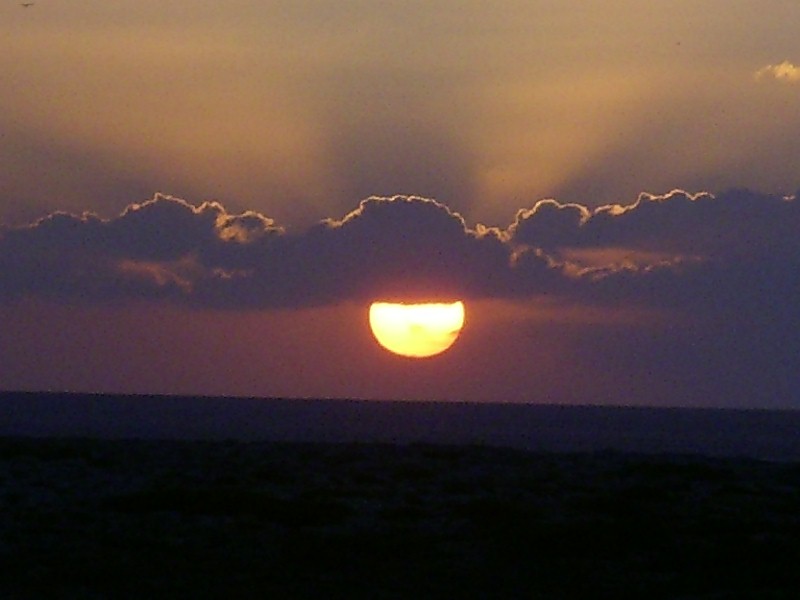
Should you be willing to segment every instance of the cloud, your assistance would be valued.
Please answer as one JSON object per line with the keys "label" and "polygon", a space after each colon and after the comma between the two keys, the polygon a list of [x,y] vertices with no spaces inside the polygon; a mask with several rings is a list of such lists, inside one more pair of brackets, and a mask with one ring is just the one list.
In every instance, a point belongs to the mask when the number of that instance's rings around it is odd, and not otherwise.
{"label": "cloud", "polygon": [[128,206],[116,219],[104,220],[90,213],[75,215],[63,212],[53,213],[26,227],[8,228],[0,234],[0,298],[14,298],[28,295],[70,299],[103,300],[122,298],[178,297],[189,298],[204,279],[224,276],[249,259],[241,249],[256,244],[261,238],[284,233],[270,219],[253,213],[229,215],[219,203],[206,202],[196,207],[182,200],[157,194],[151,201]]}
{"label": "cloud", "polygon": [[616,248],[669,255],[714,257],[746,255],[776,251],[779,246],[795,244],[796,232],[800,226],[800,206],[793,198],[755,193],[745,190],[731,190],[717,196],[707,193],[690,194],[681,190],[674,190],[664,195],[642,194],[631,205],[606,205],[590,211],[585,207],[573,204],[562,204],[551,200],[538,202],[531,210],[519,211],[509,233],[515,242],[544,248],[556,253],[565,248]]}
{"label": "cloud", "polygon": [[249,258],[250,270],[241,277],[232,277],[221,283],[228,291],[222,292],[220,285],[206,290],[225,305],[234,297],[256,305],[300,306],[326,304],[355,299],[366,301],[376,298],[432,298],[488,295],[494,287],[507,287],[509,249],[496,230],[483,228],[479,230],[470,229],[461,216],[439,202],[417,197],[396,196],[388,198],[370,198],[361,202],[357,208],[340,219],[327,219],[299,234],[286,234],[242,250]]}
{"label": "cloud", "polygon": [[788,83],[796,83],[800,82],[800,67],[796,66],[787,60],[785,60],[779,64],[768,65],[758,70],[755,75],[757,80],[765,78],[773,78],[781,82]]}
{"label": "cloud", "polygon": [[762,301],[795,306],[800,296],[795,274],[800,271],[800,205],[795,198],[737,190],[715,195],[676,190],[664,195],[642,194],[630,205],[610,205],[592,209],[545,199],[520,212],[506,230],[467,224],[463,217],[438,201],[413,196],[371,197],[341,218],[329,218],[301,232],[290,232],[268,217],[251,211],[233,215],[217,202],[192,203],[164,195],[128,207],[114,219],[102,219],[92,214],[53,213],[28,226],[0,229],[0,298],[7,300],[31,296],[90,301],[149,298],[203,306],[289,308],[378,299],[515,298],[545,295],[583,304],[626,303],[682,310],[717,309],[726,306],[756,306]]}

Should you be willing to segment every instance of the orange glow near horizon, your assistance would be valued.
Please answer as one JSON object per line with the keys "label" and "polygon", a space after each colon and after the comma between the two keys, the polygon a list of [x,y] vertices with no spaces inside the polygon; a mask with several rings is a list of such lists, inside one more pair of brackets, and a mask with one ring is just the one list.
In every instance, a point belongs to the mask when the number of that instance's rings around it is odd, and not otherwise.
{"label": "orange glow near horizon", "polygon": [[462,301],[451,303],[428,303],[414,304],[375,302],[369,308],[369,322],[373,335],[380,345],[391,352],[405,357],[422,358],[437,355],[451,347],[458,337],[463,327],[465,319],[465,309]]}

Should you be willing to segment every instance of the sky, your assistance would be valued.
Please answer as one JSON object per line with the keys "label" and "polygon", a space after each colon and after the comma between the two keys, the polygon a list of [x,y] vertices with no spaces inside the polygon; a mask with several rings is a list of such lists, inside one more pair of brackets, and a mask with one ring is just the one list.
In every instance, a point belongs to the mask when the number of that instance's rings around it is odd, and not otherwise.
{"label": "sky", "polygon": [[[122,0],[116,2],[40,0],[27,9],[12,1],[0,3],[0,372],[0,389],[667,406],[800,408],[800,234],[800,37],[800,4],[792,0],[516,1],[176,1]],[[450,350],[429,360],[400,359],[377,346],[366,322],[370,302],[384,300],[463,300],[468,314],[463,333]]]}

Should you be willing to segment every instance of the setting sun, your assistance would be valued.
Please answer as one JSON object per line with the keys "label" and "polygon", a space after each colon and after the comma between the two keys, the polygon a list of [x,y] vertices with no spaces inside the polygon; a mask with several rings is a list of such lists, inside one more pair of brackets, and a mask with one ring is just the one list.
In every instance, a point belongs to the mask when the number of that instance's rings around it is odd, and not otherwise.
{"label": "setting sun", "polygon": [[372,332],[379,344],[393,353],[408,357],[420,358],[432,356],[443,352],[452,346],[464,325],[465,311],[463,302],[459,301],[452,303],[435,303],[413,304],[375,302],[370,306],[369,321]]}

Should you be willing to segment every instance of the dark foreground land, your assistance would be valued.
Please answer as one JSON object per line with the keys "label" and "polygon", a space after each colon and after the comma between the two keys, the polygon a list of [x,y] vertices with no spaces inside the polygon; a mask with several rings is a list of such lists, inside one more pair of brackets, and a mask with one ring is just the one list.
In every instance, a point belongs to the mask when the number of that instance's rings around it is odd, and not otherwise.
{"label": "dark foreground land", "polygon": [[0,438],[0,598],[559,598],[795,598],[800,583],[800,463],[673,455],[640,455],[611,452],[559,454],[474,446],[270,443]]}

